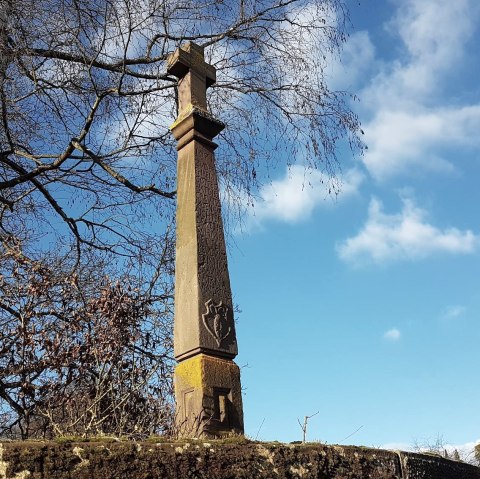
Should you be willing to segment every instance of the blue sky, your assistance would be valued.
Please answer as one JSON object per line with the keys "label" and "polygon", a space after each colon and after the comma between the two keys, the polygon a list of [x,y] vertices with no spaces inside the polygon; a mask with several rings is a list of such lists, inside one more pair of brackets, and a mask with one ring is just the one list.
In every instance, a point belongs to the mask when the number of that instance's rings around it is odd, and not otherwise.
{"label": "blue sky", "polygon": [[353,106],[361,119],[368,150],[363,158],[353,158],[347,152],[341,154],[343,191],[336,200],[321,189],[319,172],[305,172],[301,166],[277,170],[277,177],[260,191],[261,198],[250,212],[243,232],[237,232],[229,261],[234,300],[240,307],[237,330],[240,353],[236,361],[242,368],[246,433],[255,439],[289,441],[302,439],[297,420],[320,411],[309,423],[309,440],[391,447],[407,447],[415,442],[435,441],[439,435],[448,444],[470,444],[480,439],[480,352],[480,224],[477,206],[480,202],[480,54],[480,2],[474,0],[349,1],[353,29],[340,63],[334,62],[328,72],[332,86],[356,93],[361,100]]}

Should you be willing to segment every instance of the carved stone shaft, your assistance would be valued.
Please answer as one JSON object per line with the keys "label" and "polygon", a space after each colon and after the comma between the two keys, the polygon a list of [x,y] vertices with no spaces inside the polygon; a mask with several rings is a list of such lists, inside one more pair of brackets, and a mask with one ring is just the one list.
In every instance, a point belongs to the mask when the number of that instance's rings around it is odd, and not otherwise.
{"label": "carved stone shaft", "polygon": [[206,88],[215,82],[215,69],[204,62],[203,49],[194,44],[190,43],[176,51],[169,59],[168,72],[179,77],[179,115],[171,130],[178,143],[177,190],[177,225],[174,342],[175,357],[180,362],[175,371],[175,390],[177,406],[177,425],[181,435],[220,435],[226,432],[243,432],[243,421],[239,370],[232,360],[237,354],[237,349],[232,300],[214,155],[215,144],[212,140],[223,128],[223,124],[212,117],[207,111]]}

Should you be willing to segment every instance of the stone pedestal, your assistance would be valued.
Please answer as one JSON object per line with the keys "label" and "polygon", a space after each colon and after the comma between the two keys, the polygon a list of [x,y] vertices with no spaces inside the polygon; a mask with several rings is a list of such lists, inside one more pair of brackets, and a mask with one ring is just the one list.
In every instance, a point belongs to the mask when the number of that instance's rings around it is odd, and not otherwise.
{"label": "stone pedestal", "polygon": [[177,400],[177,425],[181,436],[190,437],[227,435],[232,433],[243,434],[243,418],[239,368],[233,361],[200,354],[179,363],[175,370],[175,393]]}
{"label": "stone pedestal", "polygon": [[216,145],[212,140],[223,129],[223,125],[207,111],[206,88],[215,82],[215,69],[204,61],[203,49],[191,42],[176,51],[169,59],[168,72],[178,77],[179,116],[170,129],[178,142],[177,191],[177,217],[174,347],[175,358],[180,362],[175,371],[175,394],[177,406],[177,428],[180,435],[194,437],[219,436],[231,433],[243,433],[243,419],[239,369],[232,360],[237,354],[237,346],[231,293],[214,155]]}

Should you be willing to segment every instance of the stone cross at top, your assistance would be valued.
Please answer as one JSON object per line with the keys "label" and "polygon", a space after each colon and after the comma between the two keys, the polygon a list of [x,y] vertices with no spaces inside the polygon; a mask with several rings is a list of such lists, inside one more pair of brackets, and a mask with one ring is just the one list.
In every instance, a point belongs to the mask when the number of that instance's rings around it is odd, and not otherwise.
{"label": "stone cross at top", "polygon": [[215,83],[216,79],[216,69],[211,65],[206,63],[204,59],[204,48],[190,42],[181,48],[177,49],[168,60],[168,72],[173,75],[179,77],[178,86],[179,108],[180,114],[191,105],[206,111],[207,110],[206,89]]}
{"label": "stone cross at top", "polygon": [[176,234],[174,352],[178,364],[175,369],[175,396],[177,408],[176,421],[179,435],[194,437],[219,436],[232,433],[243,433],[243,418],[239,368],[232,360],[237,354],[237,347],[233,309],[214,155],[216,144],[211,140],[225,127],[207,111],[206,89],[215,82],[216,74],[214,67],[205,62],[203,48],[188,42],[168,58],[167,72],[178,77],[179,116],[170,129],[178,142]]}

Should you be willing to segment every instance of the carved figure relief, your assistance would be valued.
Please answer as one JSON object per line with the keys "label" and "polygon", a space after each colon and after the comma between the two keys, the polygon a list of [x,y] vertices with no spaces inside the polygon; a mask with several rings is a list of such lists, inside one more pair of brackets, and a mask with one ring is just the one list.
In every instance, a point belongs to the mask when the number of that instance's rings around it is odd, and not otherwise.
{"label": "carved figure relief", "polygon": [[202,315],[203,322],[207,330],[215,340],[219,348],[221,345],[222,341],[226,339],[231,332],[231,328],[228,324],[228,306],[223,304],[221,300],[217,305],[211,298],[205,304],[207,312]]}

